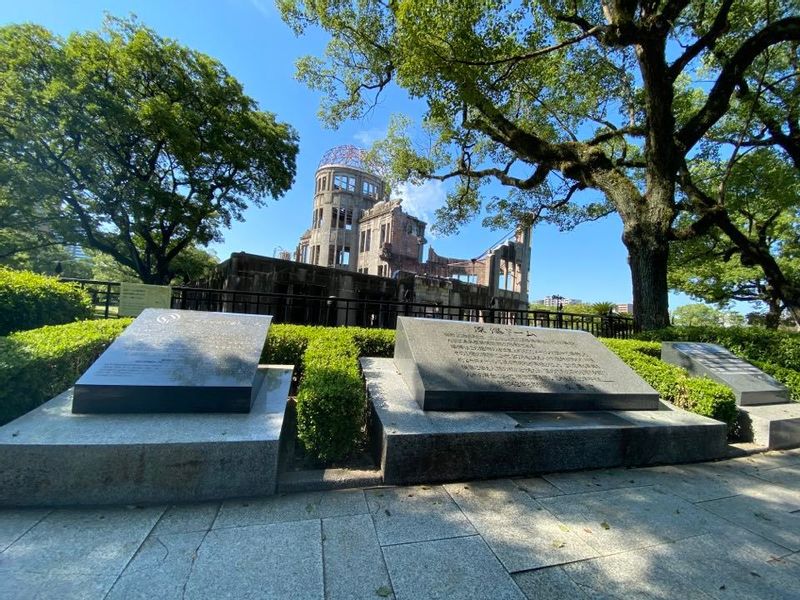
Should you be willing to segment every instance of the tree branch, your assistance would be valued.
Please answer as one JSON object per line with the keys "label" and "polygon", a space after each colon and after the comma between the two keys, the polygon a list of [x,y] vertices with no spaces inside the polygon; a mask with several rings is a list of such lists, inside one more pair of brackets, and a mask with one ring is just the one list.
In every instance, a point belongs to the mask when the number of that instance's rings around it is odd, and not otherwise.
{"label": "tree branch", "polygon": [[693,147],[702,137],[728,110],[731,96],[738,82],[742,80],[745,71],[762,52],[771,46],[784,41],[800,41],[800,17],[789,17],[769,24],[742,44],[727,64],[723,67],[715,84],[709,94],[705,104],[679,131],[676,138],[684,153]]}
{"label": "tree branch", "polygon": [[673,82],[687,65],[705,49],[713,45],[718,38],[729,29],[728,16],[734,0],[724,0],[724,1],[711,26],[708,31],[702,36],[668,67],[668,75]]}

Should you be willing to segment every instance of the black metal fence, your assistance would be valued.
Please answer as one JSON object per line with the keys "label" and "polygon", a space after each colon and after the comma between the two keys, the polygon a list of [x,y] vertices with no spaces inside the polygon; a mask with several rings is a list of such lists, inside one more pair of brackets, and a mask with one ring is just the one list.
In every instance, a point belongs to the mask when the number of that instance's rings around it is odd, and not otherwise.
{"label": "black metal fence", "polygon": [[[597,336],[621,338],[629,338],[635,331],[633,318],[617,315],[595,315],[550,311],[511,310],[473,306],[456,306],[392,300],[354,299],[335,297],[321,297],[263,292],[251,292],[176,286],[172,288],[172,308],[202,311],[234,312],[272,315],[275,323],[289,323],[311,325],[373,327],[395,329],[398,316],[424,317],[451,320],[530,326],[587,331]],[[90,293],[98,316],[108,318],[116,317],[119,300],[120,283],[76,279],[71,281],[80,285]]]}

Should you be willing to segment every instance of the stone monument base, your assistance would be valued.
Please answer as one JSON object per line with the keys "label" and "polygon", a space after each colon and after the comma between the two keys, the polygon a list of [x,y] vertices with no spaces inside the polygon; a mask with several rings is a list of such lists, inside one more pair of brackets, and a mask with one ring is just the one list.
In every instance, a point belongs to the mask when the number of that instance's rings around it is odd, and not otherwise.
{"label": "stone monument base", "polygon": [[770,450],[784,449],[800,447],[800,403],[791,402],[780,404],[740,407],[740,420],[745,431],[751,434],[751,441]]}
{"label": "stone monument base", "polygon": [[259,367],[255,384],[260,387],[249,414],[156,414],[78,415],[71,412],[72,390],[67,391],[27,414],[0,428],[0,506],[47,506],[93,504],[138,504],[216,500],[234,497],[273,494],[276,490],[279,442],[293,367],[269,365]]}
{"label": "stone monument base", "polygon": [[723,457],[726,451],[726,424],[662,404],[662,410],[516,413],[496,412],[451,412],[423,411],[414,399],[390,359],[362,358],[370,404],[372,436],[376,458],[380,463],[385,484],[408,484],[530,475],[548,472],[703,461]]}

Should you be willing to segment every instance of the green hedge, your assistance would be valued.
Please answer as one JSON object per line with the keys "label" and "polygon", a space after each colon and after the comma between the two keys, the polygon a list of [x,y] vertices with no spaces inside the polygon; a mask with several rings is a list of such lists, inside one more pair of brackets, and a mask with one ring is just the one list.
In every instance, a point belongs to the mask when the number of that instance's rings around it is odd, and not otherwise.
{"label": "green hedge", "polygon": [[74,285],[62,282],[55,278],[36,274],[28,271],[17,271],[0,267],[0,336],[6,336],[9,332],[32,329],[44,326],[67,323],[91,317],[92,305],[87,293]]}
{"label": "green hedge", "polygon": [[307,451],[322,460],[334,460],[344,457],[358,445],[363,436],[366,405],[366,399],[358,362],[358,348],[354,342],[352,333],[342,329],[334,329],[311,336],[302,359],[304,373],[297,393],[296,404],[298,437]]}
{"label": "green hedge", "polygon": [[728,387],[705,378],[691,378],[685,369],[663,362],[658,357],[660,353],[660,343],[654,342],[632,340],[600,339],[607,346],[658,392],[661,398],[689,411],[727,423],[730,435],[734,433],[738,413],[733,392]]}
{"label": "green hedge", "polygon": [[0,426],[31,410],[71,386],[88,367],[131,321],[130,319],[108,320],[83,321],[64,325],[48,326],[32,330],[13,333],[7,337],[0,337]]}
{"label": "green hedge", "polygon": [[790,399],[796,402],[800,402],[800,371],[786,368],[768,362],[756,361],[752,361],[754,365],[786,386],[789,391],[789,395]]}
{"label": "green hedge", "polygon": [[358,359],[362,356],[391,356],[394,348],[394,331],[351,327],[332,328],[282,324],[271,326],[262,359],[269,364],[293,364],[300,383],[297,395],[297,429],[299,438],[307,452],[322,460],[335,460],[344,457],[362,442],[365,429],[366,402]]}

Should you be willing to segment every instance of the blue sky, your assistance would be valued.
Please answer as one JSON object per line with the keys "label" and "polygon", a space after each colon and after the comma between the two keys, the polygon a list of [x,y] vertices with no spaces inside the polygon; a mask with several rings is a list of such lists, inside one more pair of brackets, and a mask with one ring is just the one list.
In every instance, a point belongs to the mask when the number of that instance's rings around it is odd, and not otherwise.
{"label": "blue sky", "polygon": [[[136,2],[117,0],[31,0],[19,1],[0,0],[0,23],[35,22],[63,36],[74,30],[99,29],[105,11],[120,17],[134,12],[142,22],[163,35],[219,59],[244,86],[246,93],[258,101],[262,109],[276,113],[280,120],[291,123],[299,133],[300,143],[296,181],[292,189],[278,201],[269,201],[265,208],[247,210],[245,222],[235,223],[225,235],[225,241],[211,247],[222,260],[237,250],[270,256],[281,249],[294,250],[301,233],[310,225],[314,175],[320,157],[327,149],[340,144],[365,145],[384,133],[391,114],[401,112],[419,115],[419,107],[412,105],[400,90],[391,90],[375,110],[363,120],[349,122],[336,131],[325,129],[316,117],[320,96],[294,80],[294,60],[305,54],[321,54],[327,40],[322,33],[311,32],[297,39],[281,20],[271,0],[149,0]],[[536,226],[533,236],[530,298],[534,299],[553,294],[589,301],[630,302],[632,295],[627,253],[621,241],[622,224],[615,214],[599,222],[586,224],[567,234],[547,225]],[[439,255],[465,257],[474,257],[502,239],[506,232],[484,229],[479,219],[451,237],[427,237]],[[432,182],[420,188],[404,190],[404,204],[409,211],[431,223],[434,210],[443,202],[445,187]],[[684,295],[670,294],[670,309],[693,301]]]}

